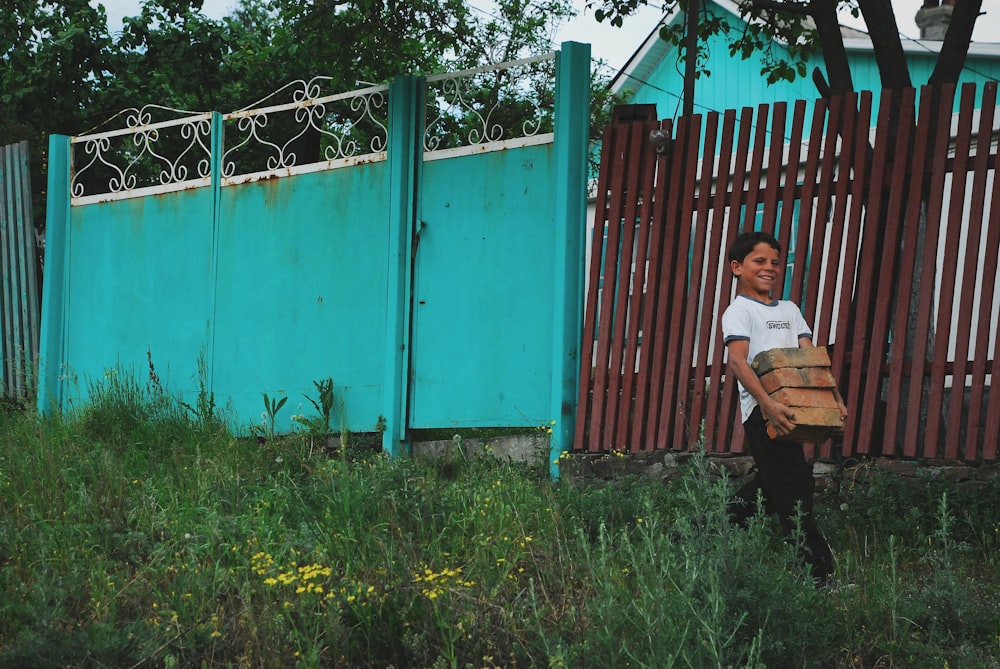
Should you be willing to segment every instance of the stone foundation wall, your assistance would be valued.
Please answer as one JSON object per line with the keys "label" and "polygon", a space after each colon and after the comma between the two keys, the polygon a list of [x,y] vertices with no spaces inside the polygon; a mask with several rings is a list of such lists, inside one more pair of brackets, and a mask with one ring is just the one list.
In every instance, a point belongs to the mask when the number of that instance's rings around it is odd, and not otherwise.
{"label": "stone foundation wall", "polygon": [[[843,486],[862,483],[883,472],[893,473],[902,478],[917,481],[939,479],[970,486],[982,485],[1000,476],[1000,463],[990,463],[974,466],[959,462],[937,461],[918,462],[909,460],[879,458],[863,461],[851,458],[842,463],[815,461],[813,469],[818,494],[839,491]],[[623,475],[638,475],[666,482],[677,475],[682,464],[693,456],[689,453],[661,451],[630,454],[563,454],[559,464],[561,477],[570,482],[593,481],[608,481]],[[731,478],[739,482],[753,475],[753,461],[749,455],[708,455],[711,467],[720,473],[724,472]]]}
{"label": "stone foundation wall", "polygon": [[[841,463],[818,460],[812,465],[818,494],[839,491],[843,486],[862,483],[882,472],[888,472],[916,482],[929,479],[947,480],[962,485],[974,486],[984,484],[1000,476],[1000,463],[989,463],[973,466],[961,462],[936,460],[918,461],[890,458],[860,459],[850,458]],[[693,456],[689,453],[669,451],[601,454],[577,453],[564,453],[559,459],[560,478],[570,482],[605,482],[624,475],[638,475],[665,482],[677,476],[680,466]],[[463,439],[415,443],[412,448],[415,457],[440,457],[460,451],[465,458],[474,458],[485,454],[544,466],[550,456],[548,437],[540,435],[516,435],[483,440]],[[711,467],[720,473],[724,472],[736,482],[752,476],[753,460],[748,455],[709,454]]]}

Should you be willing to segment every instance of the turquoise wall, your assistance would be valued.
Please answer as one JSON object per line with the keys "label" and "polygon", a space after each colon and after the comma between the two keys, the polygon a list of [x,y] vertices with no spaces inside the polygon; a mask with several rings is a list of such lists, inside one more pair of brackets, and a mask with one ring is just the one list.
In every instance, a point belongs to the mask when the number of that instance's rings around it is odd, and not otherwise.
{"label": "turquoise wall", "polygon": [[107,375],[128,371],[144,384],[149,375],[147,356],[151,356],[160,382],[172,388],[195,388],[198,356],[210,344],[212,293],[213,201],[211,189],[206,188],[73,208],[67,227],[72,247],[66,268],[66,291],[62,298],[66,333],[63,359],[67,405],[86,399],[91,383],[103,383]]}
{"label": "turquoise wall", "polygon": [[70,206],[71,151],[69,137],[54,137],[50,144],[49,195],[39,408],[65,410],[86,402],[90,385],[122,370],[146,381],[149,351],[162,384],[192,403],[203,382],[243,432],[260,423],[264,396],[289,398],[275,425],[279,431],[293,429],[292,414],[315,412],[304,395],[316,396],[313,382],[331,376],[338,401],[335,429],[342,419],[351,430],[370,431],[385,426],[383,446],[391,453],[406,447],[410,428],[552,425],[554,453],[570,447],[575,413],[584,262],[585,182],[590,46],[566,42],[556,57],[555,131],[549,141],[512,143],[500,149],[429,160],[423,151],[424,79],[402,76],[390,85],[387,158],[319,171],[222,186],[222,115],[212,120],[211,185],[176,192]]}
{"label": "turquoise wall", "polygon": [[223,389],[240,417],[260,415],[263,410],[262,395],[290,397],[279,427],[289,429],[288,416],[314,411],[303,392],[316,396],[311,381],[330,377],[347,410],[346,418],[354,430],[373,431],[382,411],[383,360],[385,340],[387,261],[387,230],[385,210],[389,186],[387,163],[380,162],[222,188],[219,211],[218,258],[214,344],[213,387]]}

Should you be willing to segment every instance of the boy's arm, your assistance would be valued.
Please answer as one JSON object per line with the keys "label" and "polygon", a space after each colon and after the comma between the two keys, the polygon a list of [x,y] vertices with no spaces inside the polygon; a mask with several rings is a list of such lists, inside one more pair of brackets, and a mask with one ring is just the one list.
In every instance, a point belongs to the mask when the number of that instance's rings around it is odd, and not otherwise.
{"label": "boy's arm", "polygon": [[795,426],[795,415],[792,409],[770,397],[761,384],[759,379],[747,361],[749,350],[749,341],[736,339],[728,342],[728,365],[734,376],[757,401],[765,420],[771,424],[779,437],[791,432]]}

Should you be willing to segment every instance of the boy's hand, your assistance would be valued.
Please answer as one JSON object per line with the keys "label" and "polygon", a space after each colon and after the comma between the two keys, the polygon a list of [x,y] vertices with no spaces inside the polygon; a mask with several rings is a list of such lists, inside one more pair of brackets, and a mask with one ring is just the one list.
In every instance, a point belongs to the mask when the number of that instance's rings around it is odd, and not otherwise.
{"label": "boy's hand", "polygon": [[772,399],[768,398],[766,402],[761,403],[761,411],[765,421],[771,425],[777,436],[783,436],[788,434],[795,428],[795,413],[791,408]]}
{"label": "boy's hand", "polygon": [[846,421],[848,415],[848,411],[845,403],[838,389],[834,387],[833,391],[836,399],[838,409],[842,420]]}

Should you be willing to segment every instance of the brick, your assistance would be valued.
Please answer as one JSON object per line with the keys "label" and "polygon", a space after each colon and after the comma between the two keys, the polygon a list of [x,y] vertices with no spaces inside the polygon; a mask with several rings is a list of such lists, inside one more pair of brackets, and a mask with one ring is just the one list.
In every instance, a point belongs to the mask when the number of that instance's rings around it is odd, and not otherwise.
{"label": "brick", "polygon": [[815,407],[794,407],[795,421],[796,425],[806,425],[816,427],[824,427],[843,428],[843,421],[837,408]]}
{"label": "brick", "polygon": [[766,392],[772,393],[782,388],[836,388],[836,382],[828,368],[814,367],[816,368],[777,368],[761,376],[760,380]]}
{"label": "brick", "polygon": [[[811,426],[797,426],[792,432],[780,438],[783,440],[803,443],[820,444],[826,441],[827,439],[840,437],[843,433],[842,429],[813,427]],[[772,438],[775,438],[769,426],[768,431]]]}
{"label": "brick", "polygon": [[[840,434],[843,428],[843,421],[840,416],[838,409],[821,407],[794,407],[796,426],[790,434],[780,437],[785,440],[814,443],[825,440],[826,438]],[[769,424],[767,430],[772,439],[777,437]]]}
{"label": "brick", "polygon": [[821,367],[830,368],[831,362],[826,347],[812,347],[808,348],[777,348],[763,351],[756,355],[750,366],[759,376],[779,368],[806,368]]}
{"label": "brick", "polygon": [[785,387],[770,393],[771,398],[789,407],[817,407],[834,408],[838,407],[836,396],[831,389],[821,388],[809,388]]}

